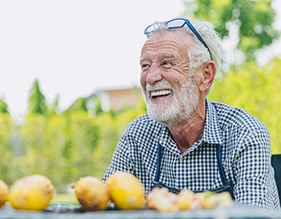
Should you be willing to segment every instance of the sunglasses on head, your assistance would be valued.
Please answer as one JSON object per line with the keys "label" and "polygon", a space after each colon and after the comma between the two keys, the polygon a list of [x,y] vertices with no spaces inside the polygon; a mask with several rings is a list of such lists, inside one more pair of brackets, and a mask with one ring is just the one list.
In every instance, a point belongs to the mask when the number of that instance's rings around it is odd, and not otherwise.
{"label": "sunglasses on head", "polygon": [[186,24],[188,27],[196,37],[204,46],[208,51],[212,61],[212,55],[210,50],[207,44],[206,43],[194,27],[188,19],[180,18],[176,18],[168,21],[160,22],[156,22],[150,25],[144,30],[144,34],[148,36],[155,31],[162,25],[163,25],[169,30],[183,28]]}

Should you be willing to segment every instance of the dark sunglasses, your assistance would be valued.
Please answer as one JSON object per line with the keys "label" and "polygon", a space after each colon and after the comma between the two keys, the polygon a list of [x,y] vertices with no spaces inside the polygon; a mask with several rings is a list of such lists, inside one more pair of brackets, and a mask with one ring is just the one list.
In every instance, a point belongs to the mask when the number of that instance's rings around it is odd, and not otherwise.
{"label": "dark sunglasses", "polygon": [[194,27],[188,19],[180,18],[176,18],[168,21],[162,22],[156,22],[150,25],[144,30],[144,34],[148,36],[155,31],[162,25],[164,24],[165,26],[168,30],[173,29],[183,28],[186,24],[189,28],[197,38],[204,46],[208,51],[212,61],[212,55],[210,50],[207,44],[206,43]]}

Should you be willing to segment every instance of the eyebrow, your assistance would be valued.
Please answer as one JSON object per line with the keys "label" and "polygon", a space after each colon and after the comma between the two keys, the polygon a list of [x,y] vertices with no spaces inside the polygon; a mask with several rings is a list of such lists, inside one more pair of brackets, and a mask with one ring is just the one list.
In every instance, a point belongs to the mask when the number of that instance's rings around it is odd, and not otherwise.
{"label": "eyebrow", "polygon": [[139,61],[140,63],[144,61],[150,61],[150,58],[146,57],[140,57]]}
{"label": "eyebrow", "polygon": [[160,56],[161,59],[170,58],[176,58],[175,55],[171,54],[168,54],[166,53]]}
{"label": "eyebrow", "polygon": [[[171,54],[164,53],[163,55],[162,53],[158,59],[159,61],[159,59],[162,60],[168,58],[174,58],[172,59],[176,58],[175,55]],[[145,56],[144,57],[140,57],[140,61],[139,59],[140,62],[145,61],[150,61],[151,59],[149,57]]]}

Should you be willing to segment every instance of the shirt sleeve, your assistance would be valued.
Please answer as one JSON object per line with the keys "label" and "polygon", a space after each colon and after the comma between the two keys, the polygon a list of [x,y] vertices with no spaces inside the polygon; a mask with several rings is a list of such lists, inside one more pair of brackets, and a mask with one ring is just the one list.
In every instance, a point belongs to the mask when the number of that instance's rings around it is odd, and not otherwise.
{"label": "shirt sleeve", "polygon": [[276,184],[275,182],[273,169],[271,165],[271,157],[270,138],[268,130],[265,128],[263,129],[259,129],[251,133],[243,140],[241,144],[238,148],[237,158],[235,167],[236,183],[234,187],[234,191],[235,201],[248,204],[255,205],[255,206],[273,210],[279,210],[279,201]]}
{"label": "shirt sleeve", "polygon": [[127,138],[128,137],[124,134],[123,134],[119,141],[117,146],[115,150],[109,166],[106,171],[103,177],[102,181],[105,182],[108,177],[113,173],[118,171],[122,171],[132,173],[132,175],[134,171],[134,167],[130,154],[130,150]]}

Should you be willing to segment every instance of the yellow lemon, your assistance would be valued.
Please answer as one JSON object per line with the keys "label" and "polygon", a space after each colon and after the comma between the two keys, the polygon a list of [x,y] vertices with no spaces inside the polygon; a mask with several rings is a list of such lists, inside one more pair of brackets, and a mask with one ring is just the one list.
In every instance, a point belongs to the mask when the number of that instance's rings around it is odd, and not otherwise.
{"label": "yellow lemon", "polygon": [[0,208],[8,201],[9,197],[9,190],[7,185],[4,181],[0,180]]}
{"label": "yellow lemon", "polygon": [[22,178],[18,180],[11,186],[10,191],[10,203],[13,208],[23,210],[36,210],[41,211],[47,208],[53,196],[54,192],[54,187],[50,180],[46,177],[41,175],[31,175]]}
{"label": "yellow lemon", "polygon": [[126,172],[119,171],[114,173],[110,176],[109,177],[106,182],[106,185],[109,191],[110,197],[112,201],[118,209],[127,210],[135,210],[140,209],[144,206],[145,200],[145,190],[143,185],[139,180],[138,178],[131,174]]}
{"label": "yellow lemon", "polygon": [[102,210],[106,209],[109,201],[109,195],[107,187],[103,184],[101,180],[95,177],[89,176],[81,178],[80,178],[78,182],[76,183],[74,191],[77,198],[82,207],[83,210],[88,211]]}

